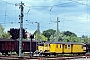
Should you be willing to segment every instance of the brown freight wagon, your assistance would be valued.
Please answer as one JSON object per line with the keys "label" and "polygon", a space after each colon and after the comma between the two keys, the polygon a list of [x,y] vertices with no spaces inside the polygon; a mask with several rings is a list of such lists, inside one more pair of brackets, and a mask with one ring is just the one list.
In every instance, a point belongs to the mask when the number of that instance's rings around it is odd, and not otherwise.
{"label": "brown freight wagon", "polygon": [[[19,54],[19,40],[6,39],[0,39],[0,51],[3,55],[3,53],[8,54],[8,52],[17,52],[15,53]],[[22,43],[22,52],[30,52],[30,42],[31,44],[31,52],[35,52],[36,50],[36,43],[38,43],[34,40],[33,39],[31,43],[31,40],[23,40]]]}

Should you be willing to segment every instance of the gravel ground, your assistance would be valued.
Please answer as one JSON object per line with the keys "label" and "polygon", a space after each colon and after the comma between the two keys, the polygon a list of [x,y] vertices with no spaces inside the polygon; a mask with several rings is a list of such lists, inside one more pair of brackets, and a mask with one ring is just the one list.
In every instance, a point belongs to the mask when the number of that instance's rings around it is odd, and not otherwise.
{"label": "gravel ground", "polygon": [[90,58],[85,59],[87,58],[79,58],[77,59],[69,59],[72,60],[90,60]]}

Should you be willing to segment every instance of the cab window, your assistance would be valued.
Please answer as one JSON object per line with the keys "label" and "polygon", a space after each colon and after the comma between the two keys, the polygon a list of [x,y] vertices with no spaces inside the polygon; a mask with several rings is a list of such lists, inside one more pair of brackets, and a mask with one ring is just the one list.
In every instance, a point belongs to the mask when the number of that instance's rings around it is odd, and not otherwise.
{"label": "cab window", "polygon": [[65,49],[67,49],[67,45],[65,45]]}
{"label": "cab window", "polygon": [[68,49],[70,49],[70,45],[68,45]]}
{"label": "cab window", "polygon": [[87,45],[82,45],[82,50],[84,46],[85,48],[86,46]]}
{"label": "cab window", "polygon": [[44,44],[38,44],[38,46],[44,46]]}
{"label": "cab window", "polygon": [[45,47],[48,47],[48,44],[46,44]]}
{"label": "cab window", "polygon": [[86,45],[83,45],[83,47],[86,47]]}
{"label": "cab window", "polygon": [[61,49],[61,44],[60,47]]}

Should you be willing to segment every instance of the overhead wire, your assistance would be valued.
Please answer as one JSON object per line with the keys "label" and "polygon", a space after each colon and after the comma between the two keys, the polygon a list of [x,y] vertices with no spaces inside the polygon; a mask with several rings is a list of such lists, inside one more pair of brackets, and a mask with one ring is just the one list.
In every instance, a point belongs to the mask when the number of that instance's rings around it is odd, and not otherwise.
{"label": "overhead wire", "polygon": [[15,18],[14,16],[15,19],[15,23],[16,21],[16,5],[15,8]]}
{"label": "overhead wire", "polygon": [[[68,3],[77,2],[75,1],[70,0],[72,1],[70,2],[59,4],[54,5],[51,7],[57,6],[65,4],[70,4]],[[50,7],[52,6],[24,6],[26,7],[30,7],[28,8],[33,7]],[[8,4],[9,4],[16,5],[12,3],[11,3],[1,0],[2,1]],[[50,19],[51,21],[51,16]],[[78,1],[77,3],[79,3]],[[82,4],[81,2],[80,4]],[[85,5],[84,3],[83,5]],[[88,4],[87,6],[89,6]],[[51,12],[50,11],[50,13],[51,13]]]}
{"label": "overhead wire", "polygon": [[5,23],[7,16],[7,2],[6,5],[5,14],[5,18],[4,23]]}
{"label": "overhead wire", "polygon": [[79,1],[75,1],[71,0],[73,2],[83,5],[90,7],[90,5],[78,2]]}
{"label": "overhead wire", "polygon": [[[82,3],[76,1],[70,0],[70,2],[63,3],[59,4],[51,5],[49,6],[50,5],[46,6],[24,6],[26,7],[30,7],[28,8],[33,7],[49,7],[53,6],[52,7],[61,5],[68,4],[73,2],[77,3],[88,6],[90,7],[90,5]],[[4,2],[8,4],[15,5],[14,3],[10,3],[3,0],[0,1]]]}
{"label": "overhead wire", "polygon": [[[88,19],[89,21],[88,17],[89,19],[88,14],[88,5],[87,8],[87,25],[88,23]],[[87,4],[88,4],[88,0],[87,0]],[[87,27],[88,29],[88,26]],[[87,31],[88,31],[88,30],[87,29]]]}
{"label": "overhead wire", "polygon": [[[87,19],[87,23],[88,25],[88,7],[90,7],[90,5],[88,5],[88,0],[87,1],[85,5],[85,3],[81,3],[76,1],[73,1],[73,2],[83,5],[87,6],[86,10],[87,14],[86,19]],[[86,31],[83,32],[86,33],[87,29]],[[85,26],[87,27],[87,25]]]}
{"label": "overhead wire", "polygon": [[[88,7],[90,7],[90,5],[88,5],[88,0],[87,1],[87,3],[86,4],[75,1],[73,1],[73,2],[83,5],[87,6],[87,11],[86,9],[87,13],[87,21],[88,19]],[[71,0],[71,1],[72,1],[73,0]]]}
{"label": "overhead wire", "polygon": [[15,5],[15,4],[7,2],[3,0],[0,0],[3,2],[11,5]]}
{"label": "overhead wire", "polygon": [[[1,0],[1,1],[6,3],[7,4],[16,5],[12,3],[11,3]],[[8,11],[5,11],[5,20],[6,18],[6,12]],[[14,23],[12,22],[7,22],[10,23]],[[16,9],[15,12],[16,14]],[[29,11],[28,10],[28,12],[29,12]],[[2,24],[3,24],[3,23],[2,22]],[[5,23],[4,22],[4,24],[5,24]]]}
{"label": "overhead wire", "polygon": [[44,6],[46,5],[42,6],[24,6],[27,7],[52,7],[56,6],[61,5],[72,3],[72,1],[70,2],[63,3],[59,4],[51,5]]}
{"label": "overhead wire", "polygon": [[[19,23],[17,22],[16,21],[16,20],[13,22],[5,22],[8,15],[9,21],[11,18],[9,18],[8,14],[7,16],[7,7],[6,7],[5,14],[4,13],[5,19],[4,24],[10,24],[8,23],[13,24]],[[5,3],[6,3],[6,6],[8,5],[7,4],[12,5],[14,5],[15,7],[15,15],[14,19],[16,19],[16,8],[15,4],[14,3],[10,3],[3,0],[0,0]],[[2,22],[1,24],[3,24]],[[9,11],[10,11],[10,10],[9,9]],[[12,19],[13,19],[14,18],[12,18]]]}
{"label": "overhead wire", "polygon": [[[80,2],[72,1],[83,5],[89,6],[90,7],[88,4],[78,3]],[[32,7],[52,7],[50,6],[31,6]],[[15,5],[15,4],[3,1],[4,0],[0,0],[8,4]],[[52,6],[56,7],[54,6],[64,5],[62,4],[59,4],[55,5]],[[69,3],[64,3],[64,4],[68,4]],[[50,19],[51,21],[51,16]],[[68,2],[70,3],[72,2]],[[25,7],[27,7],[26,5]],[[29,6],[29,7],[30,7],[30,6]]]}
{"label": "overhead wire", "polygon": [[[5,11],[4,16],[5,16],[4,23],[0,23],[2,24],[6,24],[7,22],[6,23],[7,17],[7,15],[9,19],[9,16],[7,14],[7,4],[14,5],[15,5],[15,4],[7,2],[3,0],[0,1],[6,3],[6,7],[4,13]],[[11,23],[13,22],[9,22],[7,23]]]}
{"label": "overhead wire", "polygon": [[[78,4],[89,6],[89,5],[81,3],[74,1],[66,3],[63,4],[73,3],[71,2],[80,3]],[[62,4],[58,4],[56,5],[52,5],[55,6],[64,5]],[[50,12],[50,22],[51,20],[51,10]],[[43,7],[41,6],[32,6],[35,7]],[[45,7],[52,7],[50,6],[42,6]]]}

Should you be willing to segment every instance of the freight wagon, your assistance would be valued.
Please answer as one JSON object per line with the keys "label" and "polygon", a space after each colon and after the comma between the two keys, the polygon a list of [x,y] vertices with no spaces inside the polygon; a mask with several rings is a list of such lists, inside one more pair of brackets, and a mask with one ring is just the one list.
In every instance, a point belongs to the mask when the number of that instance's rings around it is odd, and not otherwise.
{"label": "freight wagon", "polygon": [[[8,52],[17,52],[15,53],[19,54],[19,40],[6,39],[0,39],[0,51],[2,54],[6,53],[4,54],[8,54]],[[37,42],[34,40],[33,39],[31,43],[31,40],[23,40],[22,43],[22,52],[30,52],[30,42],[31,44],[31,52],[35,52],[36,50],[36,46]]]}

